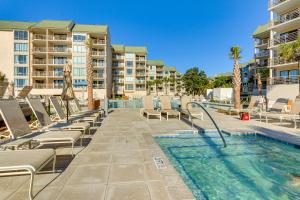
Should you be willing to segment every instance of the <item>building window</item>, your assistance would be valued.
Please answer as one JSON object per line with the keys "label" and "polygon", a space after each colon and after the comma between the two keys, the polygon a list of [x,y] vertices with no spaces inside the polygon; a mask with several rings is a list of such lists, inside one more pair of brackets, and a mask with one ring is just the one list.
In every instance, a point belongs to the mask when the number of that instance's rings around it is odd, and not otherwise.
{"label": "building window", "polygon": [[86,53],[86,47],[83,45],[74,45],[73,47],[73,51],[79,53]]}
{"label": "building window", "polygon": [[86,69],[84,68],[78,68],[74,67],[73,70],[73,76],[86,76]]}
{"label": "building window", "polygon": [[55,76],[63,76],[64,75],[63,70],[63,68],[54,68],[54,70],[53,71]]}
{"label": "building window", "polygon": [[133,90],[133,84],[125,84],[125,90]]}
{"label": "building window", "polygon": [[86,36],[82,35],[73,35],[73,41],[76,42],[82,42],[86,40]]}
{"label": "building window", "polygon": [[126,75],[132,75],[133,74],[133,70],[131,69],[126,69]]}
{"label": "building window", "polygon": [[28,50],[28,44],[26,43],[15,43],[14,46],[14,51],[19,52],[27,52]]}
{"label": "building window", "polygon": [[135,80],[134,79],[133,77],[125,77],[125,81],[127,82],[131,82]]}
{"label": "building window", "polygon": [[26,79],[16,79],[14,80],[15,86],[15,87],[20,88],[24,87],[24,86],[28,85],[28,80]]}
{"label": "building window", "polygon": [[67,57],[54,57],[54,63],[52,64],[66,64],[67,62]]}
{"label": "building window", "polygon": [[15,55],[14,58],[14,63],[17,64],[27,64],[28,56],[26,55]]}
{"label": "building window", "polygon": [[133,67],[133,61],[126,61],[126,67]]}
{"label": "building window", "polygon": [[17,40],[28,40],[28,32],[26,31],[14,31],[14,39]]}
{"label": "building window", "polygon": [[28,68],[26,67],[15,67],[14,70],[14,75],[17,76],[27,76],[28,74]]}
{"label": "building window", "polygon": [[119,62],[117,61],[113,61],[113,66],[117,66],[115,67],[119,66]]}
{"label": "building window", "polygon": [[76,88],[85,87],[87,84],[86,80],[82,79],[74,79],[73,87],[74,86]]}
{"label": "building window", "polygon": [[93,66],[102,66],[103,67],[105,62],[103,61],[105,60],[101,60],[93,59]]}
{"label": "building window", "polygon": [[73,59],[74,64],[86,64],[86,57],[84,56],[74,56]]}

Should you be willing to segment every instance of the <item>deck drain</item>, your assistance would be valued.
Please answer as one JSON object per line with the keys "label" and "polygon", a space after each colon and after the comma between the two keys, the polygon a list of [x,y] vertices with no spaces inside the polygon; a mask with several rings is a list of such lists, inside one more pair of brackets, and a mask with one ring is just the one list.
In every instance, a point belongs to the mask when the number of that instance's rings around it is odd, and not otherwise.
{"label": "deck drain", "polygon": [[163,160],[160,156],[156,156],[154,157],[153,158],[154,162],[158,170],[159,169],[166,169],[167,168]]}

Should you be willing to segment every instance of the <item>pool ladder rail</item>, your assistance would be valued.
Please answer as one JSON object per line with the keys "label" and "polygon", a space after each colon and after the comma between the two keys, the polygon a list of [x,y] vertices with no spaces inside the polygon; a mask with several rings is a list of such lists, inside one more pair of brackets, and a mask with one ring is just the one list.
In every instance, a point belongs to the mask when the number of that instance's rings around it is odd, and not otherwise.
{"label": "pool ladder rail", "polygon": [[217,124],[213,118],[207,110],[207,109],[203,107],[200,103],[196,102],[188,102],[186,106],[189,116],[189,117],[191,124],[192,128],[194,128],[193,117],[189,109],[189,105],[192,105],[193,104],[198,106],[201,107],[211,120],[213,123],[221,138],[223,142],[224,146],[224,148],[227,147],[227,144],[223,135],[222,132]]}

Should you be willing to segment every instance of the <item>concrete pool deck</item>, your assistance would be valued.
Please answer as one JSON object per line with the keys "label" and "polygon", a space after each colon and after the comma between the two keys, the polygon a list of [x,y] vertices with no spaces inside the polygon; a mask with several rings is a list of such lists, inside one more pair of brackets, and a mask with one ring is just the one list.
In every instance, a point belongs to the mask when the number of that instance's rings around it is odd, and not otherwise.
{"label": "concrete pool deck", "polygon": [[[37,175],[34,184],[34,189],[35,199],[70,199],[74,200],[85,199],[116,200],[183,200],[194,199],[192,194],[182,180],[179,175],[171,165],[159,146],[153,141],[153,136],[173,134],[178,130],[189,130],[192,128],[187,123],[173,119],[167,120],[151,119],[148,121],[143,117],[139,115],[139,110],[125,110],[127,109],[113,110],[103,122],[102,126],[97,128],[92,136],[86,136],[85,141],[85,147],[80,147],[76,148],[77,154],[73,159],[65,154],[69,152],[69,149],[58,149],[58,168],[62,172],[53,174],[46,173]],[[298,130],[252,121],[242,122],[233,117],[218,113],[212,110],[212,114],[222,129],[231,132],[240,132],[244,133],[249,132],[262,132],[271,136],[300,143],[300,131]],[[13,177],[0,177],[0,199],[27,199],[29,181],[29,176],[17,176]],[[213,125],[205,115],[204,121],[194,120],[197,126],[204,129],[214,129]],[[166,168],[158,170],[152,158],[157,156],[161,157],[165,161]]]}

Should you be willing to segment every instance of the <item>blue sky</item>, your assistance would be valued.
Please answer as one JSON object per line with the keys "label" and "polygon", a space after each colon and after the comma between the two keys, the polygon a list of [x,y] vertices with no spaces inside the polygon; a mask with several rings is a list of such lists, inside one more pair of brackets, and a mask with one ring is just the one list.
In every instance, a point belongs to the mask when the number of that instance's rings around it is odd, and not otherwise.
{"label": "blue sky", "polygon": [[238,45],[242,47],[243,51],[243,62],[251,58],[254,52],[252,34],[257,25],[268,22],[267,0],[187,0],[183,1],[165,0],[129,0],[98,0],[76,1],[51,0],[51,1],[30,0],[26,1],[8,0],[0,0],[0,19],[27,21],[36,21],[44,19],[62,19],[60,20],[72,19],[78,23],[105,24],[109,25],[113,43],[117,44],[136,45],[144,45],[148,47],[148,59],[163,59],[167,65],[177,67],[178,71],[185,72],[189,67],[198,66],[206,71],[208,75],[213,75],[217,73],[231,71],[232,67],[232,62],[228,57],[229,50],[232,45]]}

